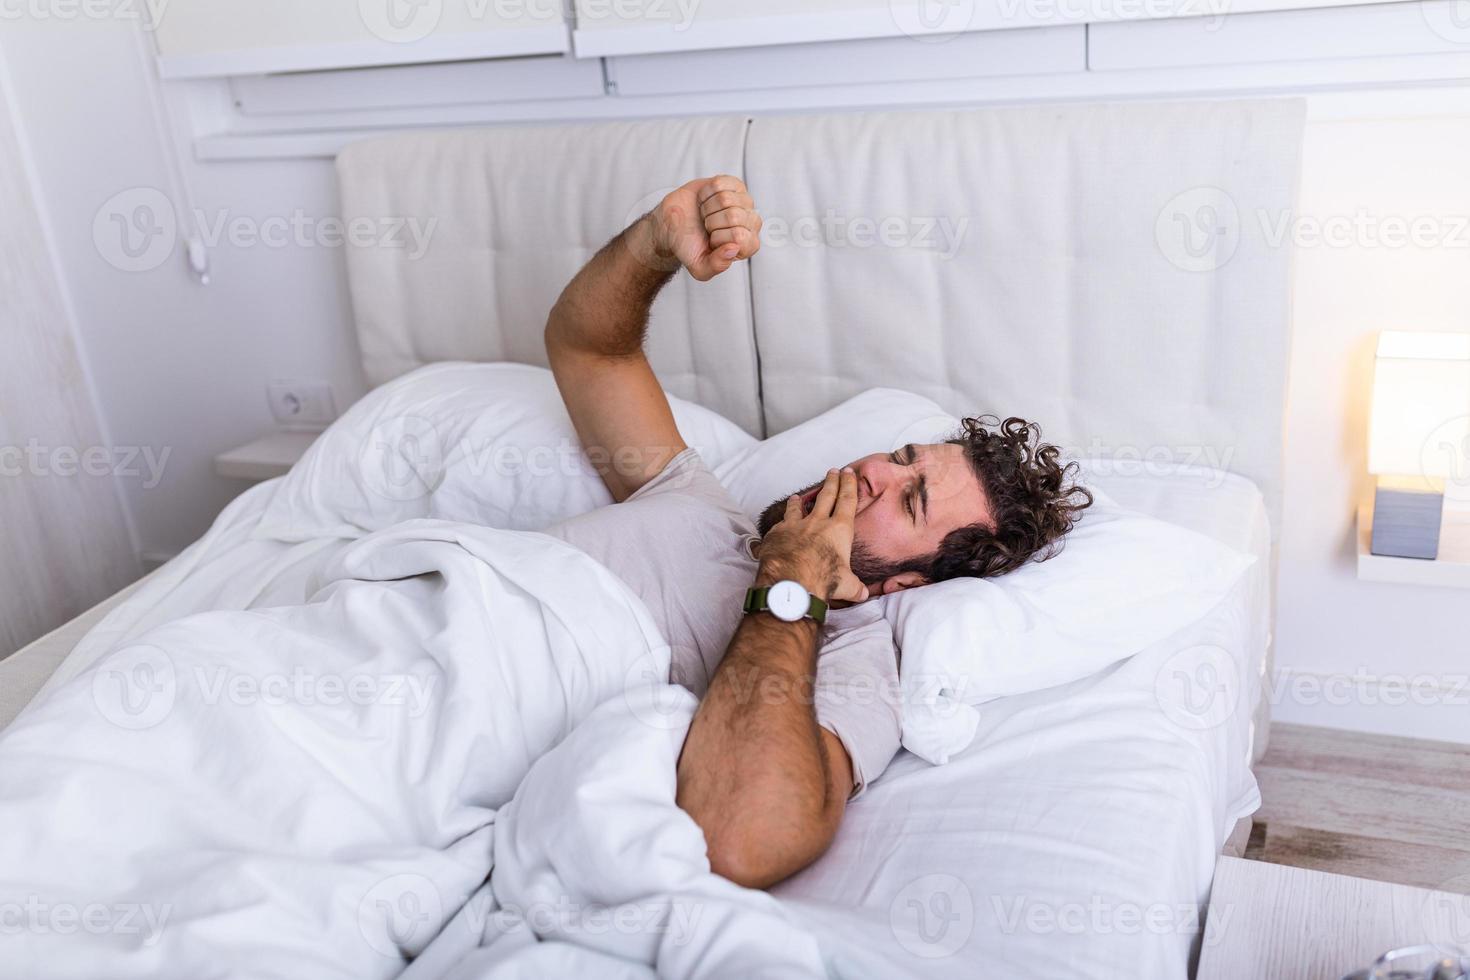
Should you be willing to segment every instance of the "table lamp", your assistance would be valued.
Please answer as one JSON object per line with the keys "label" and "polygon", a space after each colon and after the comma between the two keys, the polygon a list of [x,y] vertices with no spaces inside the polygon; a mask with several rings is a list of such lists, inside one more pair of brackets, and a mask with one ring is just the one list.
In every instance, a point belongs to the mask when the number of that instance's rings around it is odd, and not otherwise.
{"label": "table lamp", "polygon": [[1374,555],[1426,559],[1436,559],[1447,491],[1457,498],[1470,497],[1470,334],[1388,331],[1381,333],[1376,352],[1369,439],[1369,470],[1376,478],[1371,550]]}

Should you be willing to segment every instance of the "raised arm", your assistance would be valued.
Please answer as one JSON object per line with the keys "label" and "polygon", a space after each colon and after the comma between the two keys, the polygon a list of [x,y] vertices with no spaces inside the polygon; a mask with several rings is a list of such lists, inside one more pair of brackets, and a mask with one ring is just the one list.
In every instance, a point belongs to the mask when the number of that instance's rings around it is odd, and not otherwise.
{"label": "raised arm", "polygon": [[728,174],[691,181],[667,195],[657,206],[602,248],[563,290],[547,321],[545,339],[550,366],[585,452],[618,502],[626,498],[661,471],[667,460],[685,448],[666,397],[642,349],[654,297],[682,266],[698,281],[707,281],[758,250],[760,221],[743,182]]}
{"label": "raised arm", "polygon": [[[819,628],[810,618],[787,623],[766,612],[747,614],[738,629],[696,713],[678,763],[677,801],[704,830],[712,870],[746,887],[768,887],[819,858],[833,839],[853,786],[850,760],[838,737],[817,725],[813,698]],[[858,482],[851,469],[831,472],[806,515],[797,495],[787,501],[785,518],[762,539],[756,586],[769,586],[782,579],[794,580],[821,600],[862,601],[868,592],[849,568]]]}

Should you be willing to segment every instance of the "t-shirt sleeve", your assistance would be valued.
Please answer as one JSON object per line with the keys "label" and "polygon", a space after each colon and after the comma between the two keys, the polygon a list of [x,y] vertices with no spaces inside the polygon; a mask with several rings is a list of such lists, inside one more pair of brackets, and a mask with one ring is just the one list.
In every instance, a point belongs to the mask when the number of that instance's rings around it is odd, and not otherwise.
{"label": "t-shirt sleeve", "polygon": [[731,515],[736,515],[748,521],[730,492],[717,479],[694,447],[688,447],[678,453],[665,464],[662,470],[628,497],[628,501],[675,495],[689,497]]}
{"label": "t-shirt sleeve", "polygon": [[850,757],[854,782],[853,799],[884,771],[901,746],[901,720],[898,666],[891,628],[880,612],[855,608],[833,611],[831,617],[846,616],[859,619],[857,623],[833,631],[820,650],[813,697],[818,723],[838,737]]}

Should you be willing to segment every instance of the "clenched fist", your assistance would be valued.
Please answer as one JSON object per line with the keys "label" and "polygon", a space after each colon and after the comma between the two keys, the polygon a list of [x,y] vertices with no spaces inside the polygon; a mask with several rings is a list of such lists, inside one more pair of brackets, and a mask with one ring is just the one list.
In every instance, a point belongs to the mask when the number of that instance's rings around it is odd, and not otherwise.
{"label": "clenched fist", "polygon": [[744,183],[734,176],[720,175],[691,181],[667,194],[647,217],[651,223],[653,248],[659,260],[672,266],[674,261],[686,268],[696,280],[707,281],[722,273],[737,261],[749,258],[759,250],[762,221],[754,209],[754,203]]}

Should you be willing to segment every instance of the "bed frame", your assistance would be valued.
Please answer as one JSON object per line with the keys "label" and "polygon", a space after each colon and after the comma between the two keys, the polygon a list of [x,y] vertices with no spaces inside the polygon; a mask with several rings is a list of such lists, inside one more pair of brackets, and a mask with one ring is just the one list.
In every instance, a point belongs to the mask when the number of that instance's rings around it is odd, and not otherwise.
{"label": "bed frame", "polygon": [[[1203,462],[1247,476],[1263,490],[1274,533],[1280,514],[1284,393],[1290,330],[1290,255],[1269,229],[1294,206],[1304,111],[1298,99],[835,114],[805,117],[680,119],[404,134],[357,143],[338,158],[344,218],[375,221],[388,231],[416,218],[431,234],[422,255],[393,233],[347,251],[350,285],[363,364],[373,385],[435,360],[504,360],[545,364],[541,327],[562,286],[599,246],[678,184],[695,176],[732,172],[747,181],[766,223],[762,251],[706,285],[680,276],[658,299],[649,332],[649,357],[667,389],[721,412],[755,435],[772,435],[874,385],[904,388],[930,396],[954,414],[1017,414],[1041,421],[1048,439],[1076,452],[1154,469]],[[103,606],[0,663],[0,725],[19,712]],[[1253,746],[1263,752],[1269,716],[1264,698],[1257,705]]]}

